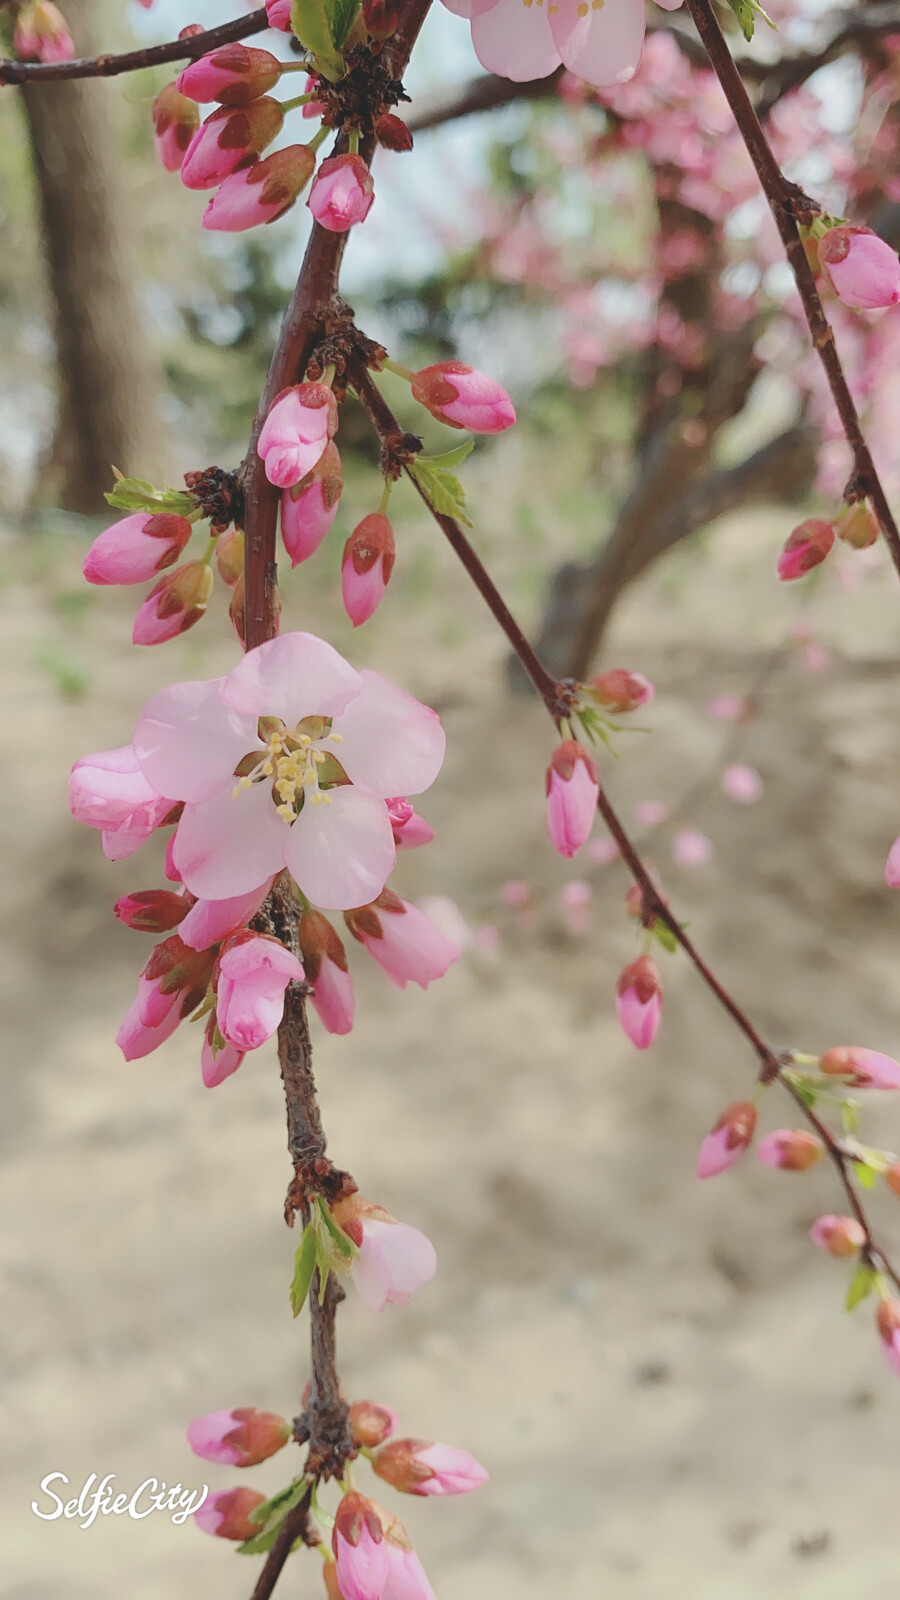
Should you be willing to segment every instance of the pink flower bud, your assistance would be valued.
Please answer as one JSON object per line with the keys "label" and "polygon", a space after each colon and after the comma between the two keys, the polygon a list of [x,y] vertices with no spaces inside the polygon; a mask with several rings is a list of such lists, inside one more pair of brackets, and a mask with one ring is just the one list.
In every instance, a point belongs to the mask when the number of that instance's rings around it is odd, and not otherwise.
{"label": "pink flower bud", "polygon": [[263,885],[247,894],[220,900],[197,899],[188,912],[179,928],[179,936],[184,944],[197,951],[206,950],[238,929],[243,928],[258,911],[266,898],[274,880],[270,877]]}
{"label": "pink flower bud", "polygon": [[152,106],[152,117],[154,128],[154,141],[157,154],[166,171],[175,172],[180,171],[186,151],[199,124],[199,113],[196,103],[180,93],[174,81],[165,86],[157,96]]}
{"label": "pink flower bud", "polygon": [[825,560],[834,543],[834,529],[831,524],[821,519],[808,519],[796,527],[789,536],[778,559],[777,568],[779,578],[783,581],[791,581],[801,577]]}
{"label": "pink flower bud", "polygon": [[156,1026],[164,1020],[173,1005],[177,1002],[180,1016],[186,1016],[206,999],[213,968],[213,955],[209,952],[196,952],[190,949],[176,933],[156,945],[141,974],[138,996],[138,1016],[146,1026]]}
{"label": "pink flower bud", "polygon": [[88,582],[97,585],[128,585],[148,581],[177,560],[191,537],[193,525],[185,518],[176,514],[156,514],[134,513],[110,526],[93,541],[83,563],[83,573]]}
{"label": "pink flower bud", "polygon": [[383,1592],[382,1600],[436,1600],[434,1591],[414,1550],[408,1534],[400,1521],[389,1513],[381,1512],[389,1561],[388,1579]]}
{"label": "pink flower bud", "polygon": [[595,763],[577,740],[567,740],[560,744],[554,752],[546,773],[547,817],[550,838],[557,851],[566,858],[572,858],[586,841],[593,825],[599,792],[599,781]]}
{"label": "pink flower bud", "polygon": [[714,720],[738,723],[745,721],[752,713],[752,704],[747,696],[728,693],[722,693],[713,697],[707,704],[707,715]]}
{"label": "pink flower bud", "polygon": [[217,1086],[237,1071],[244,1059],[244,1052],[227,1043],[222,1047],[214,1049],[214,1039],[217,1032],[215,1011],[213,1012],[205,1035],[201,1052],[201,1069],[203,1085],[208,1088]]}
{"label": "pink flower bud", "polygon": [[837,537],[854,549],[865,549],[875,544],[879,536],[879,524],[874,512],[868,502],[864,500],[847,506],[834,525]]}
{"label": "pink flower bud", "polygon": [[624,1031],[636,1048],[645,1050],[652,1044],[658,1030],[662,1009],[662,990],[658,967],[649,956],[643,955],[622,970],[616,985],[616,1003],[619,1020]]}
{"label": "pink flower bud", "polygon": [[885,864],[885,880],[889,887],[900,888],[900,835],[893,843]]}
{"label": "pink flower bud", "polygon": [[328,1033],[343,1035],[352,1031],[354,1011],[354,989],[343,944],[332,925],[321,912],[311,910],[300,917],[298,936],[307,981],[314,987],[310,1001]]}
{"label": "pink flower bud", "polygon": [[372,38],[384,40],[392,36],[399,25],[400,11],[398,0],[362,0],[362,18],[367,32]]}
{"label": "pink flower bud", "polygon": [[886,1358],[894,1371],[900,1375],[900,1300],[893,1298],[885,1298],[880,1302],[876,1315],[876,1324]]}
{"label": "pink flower bud", "polygon": [[[321,117],[325,109],[324,103],[316,101],[311,101],[302,107],[302,117],[308,119]],[[320,87],[320,81],[317,75],[310,74],[305,80],[304,93],[315,93]]]}
{"label": "pink flower bud", "polygon": [[298,144],[281,149],[226,178],[208,204],[201,220],[202,227],[207,230],[237,232],[273,222],[291,208],[306,185],[315,167],[315,155],[307,144]]}
{"label": "pink flower bud", "polygon": [[365,219],[374,200],[374,187],[370,171],[359,155],[343,154],[322,161],[311,189],[307,204],[317,222],[328,231],[344,232]]}
{"label": "pink flower bud", "polygon": [[365,516],[352,533],[345,546],[342,565],[342,594],[345,608],[355,628],[371,617],[381,601],[392,572],[395,560],[395,544],[392,526],[386,514],[376,512]]}
{"label": "pink flower bud", "polygon": [[338,425],[337,406],[331,389],[318,382],[306,382],[283,391],[273,402],[259,436],[258,453],[265,463],[266,475],[270,482],[284,488],[297,484],[309,474],[321,458]]}
{"label": "pink flower bud", "polygon": [[819,1065],[823,1073],[847,1078],[854,1087],[887,1090],[900,1089],[900,1062],[883,1053],[859,1047],[836,1047],[827,1051],[820,1059]]}
{"label": "pink flower bud", "polygon": [[214,583],[213,574],[209,566],[201,561],[188,563],[165,575],[151,591],[136,615],[132,638],[136,645],[155,645],[175,637],[193,627],[205,614]]}
{"label": "pink flower bud", "polygon": [[585,686],[593,699],[613,715],[626,714],[652,702],[655,692],[653,686],[643,675],[623,669],[612,669],[594,678]]}
{"label": "pink flower bud", "polygon": [[127,926],[133,929],[155,933],[166,932],[176,927],[185,917],[190,907],[190,899],[171,891],[159,890],[137,891],[119,898],[115,904],[115,915]]}
{"label": "pink flower bud", "polygon": [[443,975],[461,954],[461,950],[441,933],[424,913],[386,888],[374,903],[345,913],[345,920],[350,931],[365,947],[393,983],[402,990],[411,981],[424,988]]}
{"label": "pink flower bud", "polygon": [[268,96],[263,96],[244,106],[223,106],[209,116],[193,135],[185,155],[181,171],[182,182],[190,189],[199,190],[215,187],[232,174],[253,164],[261,153],[279,133],[284,119],[279,102]]}
{"label": "pink flower bud", "polygon": [[173,809],[173,802],[156,794],[144,777],[131,745],[82,757],[72,767],[69,783],[70,809],[76,820],[101,831],[103,851],[109,860],[120,860],[134,852],[168,819]]}
{"label": "pink flower bud", "polygon": [[139,993],[123,1020],[116,1035],[116,1043],[121,1050],[126,1061],[141,1059],[153,1052],[173,1034],[182,1019],[181,1011],[176,995],[160,1021],[152,1025],[142,1021],[141,1012],[145,1007],[149,985],[144,984],[139,987]]}
{"label": "pink flower bud", "polygon": [[761,799],[763,792],[763,781],[756,769],[748,765],[736,763],[726,768],[721,779],[722,790],[731,799],[740,804],[753,804]]}
{"label": "pink flower bud", "polygon": [[283,1015],[285,991],[289,982],[303,982],[304,972],[300,961],[278,941],[263,935],[249,934],[237,937],[221,953],[216,991],[216,1009],[219,1028],[227,1043],[244,1052],[258,1048],[276,1031]]}
{"label": "pink flower bud", "polygon": [[753,1137],[757,1120],[756,1108],[749,1102],[735,1102],[727,1108],[702,1143],[697,1159],[696,1174],[698,1178],[705,1179],[719,1174],[734,1165],[748,1147]]}
{"label": "pink flower bud", "polygon": [[397,1422],[397,1414],[390,1408],[367,1400],[352,1403],[349,1408],[348,1417],[355,1443],[361,1448],[373,1449],[384,1443],[394,1432]]}
{"label": "pink flower bud", "polygon": [[292,31],[291,22],[291,0],[265,0],[267,16],[270,27],[288,33]]}
{"label": "pink flower bud", "polygon": [[360,1295],[373,1310],[382,1311],[388,1303],[406,1306],[413,1293],[434,1277],[437,1257],[433,1245],[424,1233],[412,1226],[399,1222],[391,1214],[359,1194],[354,1194],[337,1202],[332,1209],[336,1221],[359,1248],[350,1268],[351,1279]]}
{"label": "pink flower bud", "polygon": [[45,63],[66,61],[74,58],[74,44],[67,22],[52,0],[35,0],[23,6],[16,17],[12,45],[19,60],[35,60]]}
{"label": "pink flower bud", "polygon": [[265,1502],[266,1496],[249,1488],[239,1487],[233,1489],[211,1493],[194,1514],[194,1519],[202,1530],[210,1534],[237,1542],[243,1542],[258,1535],[261,1530],[260,1525],[251,1521],[249,1514]]}
{"label": "pink flower bud", "polygon": [[291,1424],[279,1415],[251,1408],[239,1408],[232,1410],[221,1410],[206,1414],[194,1420],[187,1429],[188,1443],[195,1454],[205,1460],[245,1468],[263,1462],[282,1448],[291,1436]]}
{"label": "pink flower bud", "polygon": [[343,485],[342,464],[336,444],[329,442],[318,461],[302,479],[281,496],[281,528],[282,538],[293,567],[312,556],[322,543],[336,516]]}
{"label": "pink flower bud", "polygon": [[339,1589],[344,1600],[382,1600],[388,1573],[388,1557],[381,1520],[377,1506],[366,1497],[356,1492],[344,1496],[337,1508],[332,1536],[332,1544],[335,1556]]}
{"label": "pink flower bud", "polygon": [[818,241],[818,258],[828,275],[839,298],[851,308],[859,310],[879,309],[897,304],[900,299],[900,261],[895,251],[870,229],[852,226],[832,228]]}
{"label": "pink flower bud", "polygon": [[216,564],[219,574],[228,587],[233,588],[244,575],[245,563],[245,539],[243,531],[233,528],[222,533],[217,539],[215,552]]}
{"label": "pink flower bud", "polygon": [[379,117],[374,126],[375,135],[380,145],[396,153],[409,152],[413,147],[413,137],[409,129],[402,119],[391,113],[385,113]]}
{"label": "pink flower bud", "polygon": [[280,80],[283,65],[269,51],[230,42],[197,59],[181,72],[177,80],[178,91],[198,103],[219,102],[226,105],[243,105],[267,93]]}
{"label": "pink flower bud", "polygon": [[810,1236],[817,1247],[838,1258],[850,1257],[856,1254],[865,1241],[865,1232],[857,1220],[851,1217],[828,1214],[818,1218],[810,1228]]}
{"label": "pink flower bud", "polygon": [[503,387],[488,376],[457,361],[450,360],[428,366],[417,373],[412,382],[412,396],[437,419],[453,427],[483,434],[501,433],[514,424],[516,416],[511,399]]}
{"label": "pink flower bud", "polygon": [[676,831],[672,838],[670,847],[672,858],[676,865],[683,869],[696,869],[708,864],[714,854],[714,848],[709,838],[700,829],[688,827]]}
{"label": "pink flower bud", "polygon": [[469,1453],[440,1443],[433,1443],[412,1439],[400,1439],[386,1443],[374,1458],[373,1469],[378,1476],[398,1490],[422,1496],[441,1496],[463,1493],[478,1487],[488,1480],[488,1473]]}
{"label": "pink flower bud", "polygon": [[413,849],[421,847],[432,842],[435,837],[435,831],[427,821],[413,810],[410,816],[402,825],[393,824],[394,841],[397,849]]}
{"label": "pink flower bud", "polygon": [[763,1138],[757,1146],[757,1153],[761,1161],[769,1167],[789,1171],[804,1171],[820,1160],[824,1152],[824,1147],[819,1137],[804,1130],[789,1130],[781,1129],[773,1132]]}

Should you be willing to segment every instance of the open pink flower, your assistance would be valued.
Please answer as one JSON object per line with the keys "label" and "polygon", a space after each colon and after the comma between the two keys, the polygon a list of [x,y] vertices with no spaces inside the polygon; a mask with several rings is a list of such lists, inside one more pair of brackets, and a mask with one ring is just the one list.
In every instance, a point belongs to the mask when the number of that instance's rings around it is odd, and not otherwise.
{"label": "open pink flower", "polygon": [[386,888],[372,904],[358,907],[344,914],[347,926],[395,985],[403,990],[410,981],[423,988],[443,975],[460,956],[460,948],[449,940],[422,911]]}
{"label": "open pink flower", "polygon": [[202,228],[211,231],[243,231],[275,221],[293,206],[308,181],[315,167],[315,155],[307,144],[299,144],[280,149],[225,178],[209,202],[201,220]]}
{"label": "open pink flower", "polygon": [[291,1436],[291,1424],[279,1415],[251,1408],[240,1408],[232,1410],[222,1410],[206,1414],[192,1421],[187,1430],[188,1443],[195,1454],[205,1460],[241,1467],[253,1466],[267,1459],[283,1447]]}
{"label": "open pink flower", "polygon": [[900,300],[900,260],[895,250],[870,229],[856,226],[840,226],[827,231],[818,243],[818,256],[839,298],[855,310],[874,310],[896,305]]}
{"label": "open pink flower", "polygon": [[599,788],[597,769],[592,759],[576,740],[566,740],[555,749],[546,773],[547,819],[551,841],[558,852],[567,858],[572,858],[586,841],[594,822]]}
{"label": "open pink flower", "polygon": [[285,991],[289,983],[303,981],[304,972],[300,961],[276,939],[261,935],[238,935],[223,951],[219,959],[216,989],[216,1015],[219,1029],[226,1042],[243,1052],[258,1048],[275,1033],[283,1017]]}
{"label": "open pink flower", "polygon": [[264,1503],[266,1496],[247,1487],[239,1487],[234,1489],[212,1492],[194,1514],[194,1520],[202,1530],[212,1535],[242,1542],[259,1534],[261,1524],[250,1521],[250,1513]]}
{"label": "open pink flower", "polygon": [[243,106],[222,106],[210,115],[193,135],[186,151],[181,169],[182,182],[190,189],[199,190],[214,187],[239,170],[251,165],[280,131],[284,118],[279,102],[270,96],[262,96]]}
{"label": "open pink flower", "polygon": [[423,1496],[440,1496],[464,1493],[481,1486],[488,1478],[488,1473],[468,1452],[443,1444],[407,1438],[388,1441],[374,1458],[373,1469],[377,1475],[400,1491]]}
{"label": "open pink flower", "polygon": [[[602,6],[581,4],[578,0],[560,0],[555,6],[526,6],[522,0],[443,0],[448,9],[471,20],[472,41],[478,59],[487,70],[519,82],[547,76],[563,63],[572,74],[598,87],[630,80],[640,59],[645,27],[645,0],[609,0]],[[675,9],[680,0],[662,0],[665,9]]]}
{"label": "open pink flower", "polygon": [[282,494],[280,519],[282,538],[293,567],[310,558],[321,545],[336,516],[343,485],[342,463],[336,445],[329,441],[315,465],[301,480]]}
{"label": "open pink flower", "polygon": [[345,232],[365,219],[374,200],[374,186],[369,168],[359,155],[343,154],[325,160],[321,164],[311,189],[307,204],[316,221],[328,231]]}
{"label": "open pink flower", "polygon": [[333,1208],[335,1220],[359,1248],[350,1268],[352,1281],[363,1299],[375,1310],[382,1311],[388,1303],[405,1306],[413,1294],[435,1275],[437,1260],[434,1246],[424,1233],[412,1226],[399,1222],[390,1213],[357,1193],[338,1202]]}
{"label": "open pink flower", "polygon": [[169,172],[180,171],[186,151],[199,124],[199,112],[196,103],[180,93],[174,81],[165,86],[156,97],[152,109],[155,148],[162,165]]}
{"label": "open pink flower", "polygon": [[72,768],[69,784],[70,809],[75,819],[101,831],[104,854],[112,861],[122,859],[136,851],[164,821],[173,809],[173,803],[159,795],[144,777],[134,747],[130,745],[82,757]]}
{"label": "open pink flower", "polygon": [[432,785],[444,758],[445,738],[437,714],[374,672],[357,673],[329,644],[307,633],[288,633],[247,653],[224,679],[177,684],[155,696],[144,709],[134,739],[143,776],[159,796],[186,802],[175,838],[174,862],[188,890],[202,899],[219,900],[252,893],[286,866],[310,901],[325,908],[346,909],[370,902],[382,889],[397,858],[385,799],[399,792],[417,794]]}
{"label": "open pink flower", "polygon": [[354,989],[343,944],[329,920],[319,911],[309,911],[300,918],[298,935],[307,980],[313,987],[311,1002],[327,1031],[340,1036],[352,1030],[354,1010]]}
{"label": "open pink flower", "polygon": [[460,362],[448,360],[423,368],[414,375],[411,388],[412,396],[439,420],[453,427],[481,434],[495,434],[506,430],[516,421],[516,414],[508,393],[501,385],[487,375]]}
{"label": "open pink flower", "polygon": [[624,1031],[636,1048],[645,1050],[652,1044],[658,1030],[662,1011],[662,990],[658,967],[649,956],[643,955],[627,966],[620,974],[616,988],[616,1002],[618,1017]]}
{"label": "open pink flower", "polygon": [[713,1129],[703,1142],[698,1153],[696,1172],[698,1178],[705,1179],[718,1175],[735,1164],[747,1149],[753,1137],[757,1120],[756,1108],[749,1102],[737,1102],[729,1106],[716,1123]]}
{"label": "open pink flower", "polygon": [[177,560],[191,537],[192,525],[185,517],[175,514],[155,514],[135,513],[120,520],[102,532],[93,542],[83,562],[83,573],[88,582],[98,585],[130,585],[150,580]]}
{"label": "open pink flower", "polygon": [[298,483],[310,473],[323,455],[338,426],[337,408],[333,393],[327,385],[315,382],[306,382],[281,392],[270,407],[258,441],[258,452],[265,464],[266,477],[275,485],[286,488]]}

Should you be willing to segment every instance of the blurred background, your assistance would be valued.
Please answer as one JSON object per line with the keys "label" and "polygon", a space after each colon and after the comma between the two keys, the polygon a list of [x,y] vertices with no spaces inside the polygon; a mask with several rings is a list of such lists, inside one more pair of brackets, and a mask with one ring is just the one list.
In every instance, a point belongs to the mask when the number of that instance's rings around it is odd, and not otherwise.
{"label": "blurred background", "polygon": [[[809,1223],[841,1204],[830,1173],[773,1174],[752,1158],[711,1186],[693,1180],[696,1147],[725,1104],[750,1092],[754,1061],[682,959],[662,958],[666,1012],[655,1047],[635,1053],[614,1020],[614,979],[641,947],[624,905],[627,876],[600,834],[568,865],[546,840],[542,779],[553,731],[508,670],[502,639],[407,486],[393,495],[399,561],[379,613],[355,636],[339,602],[343,538],[377,500],[376,454],[351,404],[340,422],[347,488],[335,529],[312,563],[283,574],[285,615],[439,708],[449,736],[447,766],[422,808],[438,839],[400,862],[395,885],[462,935],[464,958],[431,990],[399,993],[354,949],[358,1026],[345,1040],[314,1034],[330,1149],[368,1194],[435,1239],[440,1272],[407,1309],[374,1316],[351,1295],[339,1316],[340,1366],[349,1394],[394,1406],[404,1432],[469,1448],[492,1472],[486,1489],[458,1501],[397,1503],[441,1599],[756,1600],[764,1588],[789,1600],[895,1595],[896,1380],[881,1357],[868,1306],[844,1315],[845,1269],[812,1251]],[[230,238],[200,232],[202,200],[155,164],[148,111],[162,74],[0,96],[2,545],[0,650],[6,681],[2,988],[6,1020],[2,1146],[5,1467],[0,1523],[8,1600],[242,1599],[259,1565],[164,1516],[42,1523],[28,1510],[46,1473],[65,1472],[75,1495],[89,1473],[227,1487],[238,1476],[192,1457],[183,1430],[199,1412],[248,1404],[294,1414],[306,1375],[306,1322],[292,1323],[286,1296],[295,1241],[280,1222],[288,1170],[275,1051],[262,1050],[212,1093],[200,1082],[199,1043],[186,1026],[154,1057],[124,1066],[113,1039],[150,946],[111,915],[116,895],[163,881],[154,845],[113,868],[68,814],[65,783],[73,759],[129,741],[139,706],[163,682],[226,671],[236,656],[222,585],[197,629],[154,652],[130,646],[136,593],[86,587],[80,561],[103,516],[110,464],[173,485],[191,468],[237,463],[308,225],[301,206],[273,228]],[[510,385],[521,420],[507,437],[481,442],[463,470],[478,547],[515,611],[560,669],[627,665],[657,684],[656,702],[604,763],[605,777],[701,949],[770,1039],[804,1050],[855,1042],[898,1053],[897,914],[880,866],[899,825],[896,577],[878,555],[843,550],[801,589],[774,583],[775,553],[800,515],[832,510],[829,443],[812,380],[792,380],[792,312],[758,213],[707,219],[735,256],[709,274],[763,255],[758,279],[737,279],[748,315],[723,328],[687,266],[646,277],[644,253],[668,228],[643,164],[602,143],[626,111],[552,99],[421,132],[412,156],[378,158],[376,208],[349,246],[345,284],[362,326],[409,366],[457,352]],[[410,79],[413,121],[439,113],[477,71],[464,25],[437,8]],[[78,52],[174,35],[185,20],[172,0],[146,14],[68,0]],[[840,62],[819,95],[843,139],[863,92]],[[298,1555],[281,1582],[286,1596],[323,1594],[317,1556]],[[720,779],[737,762],[759,772],[763,793],[752,806],[727,797]],[[898,1112],[879,1103],[866,1122],[874,1143],[900,1143]],[[281,1455],[244,1477],[272,1493],[294,1469]],[[900,1236],[896,1199],[872,1201],[885,1237]],[[406,425],[422,428],[400,382],[384,383]],[[772,1095],[764,1126],[791,1125],[790,1107]],[[584,151],[612,177],[584,186]],[[890,413],[881,414],[884,462],[892,470]]]}

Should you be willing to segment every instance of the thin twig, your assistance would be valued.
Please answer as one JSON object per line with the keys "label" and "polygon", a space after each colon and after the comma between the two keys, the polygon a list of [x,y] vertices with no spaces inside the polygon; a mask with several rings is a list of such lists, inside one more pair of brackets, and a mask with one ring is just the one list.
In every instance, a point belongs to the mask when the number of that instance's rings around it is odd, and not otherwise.
{"label": "thin twig", "polygon": [[222,45],[238,41],[270,27],[264,6],[245,16],[191,36],[119,54],[103,54],[96,57],[46,63],[37,63],[0,60],[0,85],[19,85],[63,80],[113,76],[184,59],[193,60]]}

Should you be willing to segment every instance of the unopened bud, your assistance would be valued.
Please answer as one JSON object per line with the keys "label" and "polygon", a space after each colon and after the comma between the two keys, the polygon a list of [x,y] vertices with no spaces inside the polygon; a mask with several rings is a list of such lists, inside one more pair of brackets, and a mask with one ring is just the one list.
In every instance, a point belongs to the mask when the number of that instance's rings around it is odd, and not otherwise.
{"label": "unopened bud", "polygon": [[757,1148],[759,1159],[769,1167],[787,1171],[805,1171],[819,1161],[824,1153],[824,1145],[818,1136],[803,1130],[789,1130],[781,1129],[773,1132],[761,1140]]}
{"label": "unopened bud", "polygon": [[351,534],[345,546],[342,565],[342,594],[345,607],[354,627],[358,627],[372,616],[383,596],[395,564],[395,542],[391,522],[385,514],[378,512],[365,516]]}
{"label": "unopened bud", "polygon": [[900,1162],[893,1162],[887,1169],[884,1174],[885,1181],[894,1194],[900,1197]]}
{"label": "unopened bud", "polygon": [[756,1127],[757,1115],[755,1107],[749,1102],[735,1102],[726,1109],[702,1144],[698,1155],[696,1174],[698,1178],[705,1179],[719,1174],[735,1164],[750,1144]]}
{"label": "unopened bud", "polygon": [[411,1439],[399,1439],[386,1444],[373,1459],[373,1470],[378,1476],[402,1492],[426,1496],[462,1493],[478,1487],[487,1480],[488,1473],[469,1453],[443,1444]]}
{"label": "unopened bud", "polygon": [[352,1403],[349,1408],[348,1418],[355,1442],[361,1448],[376,1448],[384,1443],[394,1432],[397,1421],[397,1415],[392,1409],[367,1400]]}
{"label": "unopened bud", "polygon": [[194,1420],[187,1429],[188,1442],[195,1454],[206,1460],[241,1467],[257,1465],[282,1449],[291,1436],[291,1424],[279,1415],[251,1408],[239,1408],[208,1413]]}
{"label": "unopened bud", "polygon": [[900,1374],[900,1300],[888,1297],[881,1301],[876,1314],[876,1323],[886,1358],[894,1371]]}
{"label": "unopened bud", "polygon": [[410,151],[413,147],[413,135],[402,119],[391,113],[385,113],[375,122],[374,129],[379,144],[392,151],[400,153]]}
{"label": "unopened bud", "polygon": [[796,527],[789,536],[778,559],[777,568],[779,578],[783,581],[791,581],[801,577],[825,560],[834,543],[835,532],[831,524],[821,519],[808,519]]}
{"label": "unopened bud", "polygon": [[619,1020],[627,1036],[637,1049],[647,1049],[652,1043],[658,1030],[662,1008],[662,990],[659,972],[655,962],[648,956],[644,955],[628,965],[619,976],[616,988],[616,1003]]}
{"label": "unopened bud", "polygon": [[362,0],[362,17],[367,33],[375,39],[387,39],[396,32],[400,17],[400,6],[397,0]]}
{"label": "unopened bud", "polygon": [[136,615],[133,633],[133,644],[151,645],[166,641],[188,630],[204,615],[212,592],[214,580],[210,567],[202,561],[187,563],[164,576],[151,591]]}
{"label": "unopened bud", "polygon": [[137,891],[120,897],[115,904],[115,914],[125,925],[133,929],[155,933],[167,932],[178,926],[190,908],[191,900],[172,891],[159,890]]}
{"label": "unopened bud", "polygon": [[854,549],[865,549],[876,543],[879,535],[879,523],[869,503],[864,500],[848,506],[834,524],[837,537]]}
{"label": "unopened bud", "polygon": [[887,1090],[900,1089],[900,1062],[883,1053],[859,1047],[835,1047],[826,1052],[818,1062],[823,1074],[846,1077],[854,1087]]}
{"label": "unopened bud", "polygon": [[260,1524],[250,1521],[250,1513],[264,1503],[266,1496],[249,1488],[239,1488],[211,1493],[194,1514],[195,1520],[202,1530],[216,1536],[239,1542],[255,1537],[261,1532]]}
{"label": "unopened bud", "polygon": [[245,563],[245,539],[243,531],[233,528],[220,535],[216,544],[216,563],[219,574],[229,588],[233,588],[243,576]]}
{"label": "unopened bud", "polygon": [[592,679],[585,687],[593,699],[613,715],[630,713],[642,705],[650,704],[654,697],[654,687],[643,675],[623,669],[613,669]]}
{"label": "unopened bud", "polygon": [[816,1246],[839,1259],[855,1255],[865,1242],[865,1231],[855,1218],[831,1214],[827,1214],[818,1218],[810,1228],[810,1235]]}

